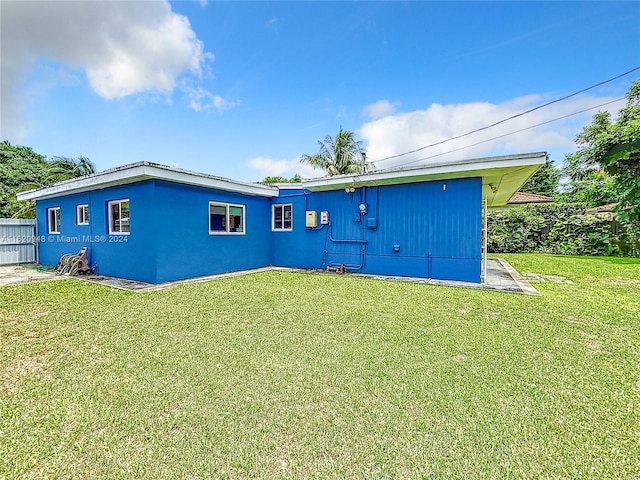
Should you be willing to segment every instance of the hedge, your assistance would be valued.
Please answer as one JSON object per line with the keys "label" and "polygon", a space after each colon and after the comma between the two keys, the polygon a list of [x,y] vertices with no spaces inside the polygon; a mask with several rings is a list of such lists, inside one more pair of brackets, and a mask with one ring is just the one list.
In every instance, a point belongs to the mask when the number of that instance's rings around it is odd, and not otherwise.
{"label": "hedge", "polygon": [[640,256],[640,229],[636,225],[586,214],[585,204],[551,204],[517,206],[499,211],[489,211],[487,219],[488,223],[488,252],[493,253],[525,253],[532,252],[571,255],[583,255]]}

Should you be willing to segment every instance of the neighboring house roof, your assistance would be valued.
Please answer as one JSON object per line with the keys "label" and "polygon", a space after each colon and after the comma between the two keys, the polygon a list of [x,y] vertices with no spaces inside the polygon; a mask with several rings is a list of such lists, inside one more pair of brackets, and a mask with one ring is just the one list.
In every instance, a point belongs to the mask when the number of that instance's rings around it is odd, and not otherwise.
{"label": "neighboring house roof", "polygon": [[608,213],[613,212],[614,208],[618,206],[619,204],[617,201],[616,203],[612,203],[599,206],[587,209],[585,213],[589,214]]}
{"label": "neighboring house roof", "polygon": [[512,196],[546,161],[546,153],[522,154],[455,161],[410,168],[389,169],[360,174],[342,175],[305,180],[298,184],[281,184],[274,186],[241,182],[148,162],[141,162],[66,181],[47,187],[17,194],[18,200],[37,200],[135,182],[148,179],[159,179],[247,194],[271,197],[278,197],[280,189],[303,188],[312,191],[338,190],[350,187],[390,185],[431,181],[478,177],[482,178],[482,194],[487,197],[488,206],[504,205]]}
{"label": "neighboring house roof", "polygon": [[521,204],[542,203],[549,203],[555,200],[551,197],[530,193],[520,192],[516,192],[507,203],[509,205]]}

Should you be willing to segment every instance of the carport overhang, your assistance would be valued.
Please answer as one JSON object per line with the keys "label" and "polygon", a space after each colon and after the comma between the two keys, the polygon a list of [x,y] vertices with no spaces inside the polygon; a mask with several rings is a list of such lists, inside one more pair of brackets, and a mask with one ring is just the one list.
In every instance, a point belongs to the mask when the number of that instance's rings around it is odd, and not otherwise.
{"label": "carport overhang", "polygon": [[472,159],[403,169],[392,169],[356,175],[342,175],[306,180],[300,185],[310,191],[323,191],[343,189],[350,187],[394,185],[430,181],[437,181],[466,178],[478,177],[482,178],[482,195],[487,198],[487,206],[498,206],[505,205],[516,191],[545,163],[548,155],[544,152]]}

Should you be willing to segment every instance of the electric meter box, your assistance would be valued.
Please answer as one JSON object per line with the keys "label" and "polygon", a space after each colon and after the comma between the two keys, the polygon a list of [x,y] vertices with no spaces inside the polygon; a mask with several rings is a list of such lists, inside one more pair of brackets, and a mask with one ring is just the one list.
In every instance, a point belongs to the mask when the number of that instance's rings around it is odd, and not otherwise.
{"label": "electric meter box", "polygon": [[329,222],[329,212],[327,211],[322,211],[321,214],[320,223],[323,225],[327,225]]}
{"label": "electric meter box", "polygon": [[309,228],[316,228],[317,226],[317,212],[315,211],[306,211],[306,227]]}

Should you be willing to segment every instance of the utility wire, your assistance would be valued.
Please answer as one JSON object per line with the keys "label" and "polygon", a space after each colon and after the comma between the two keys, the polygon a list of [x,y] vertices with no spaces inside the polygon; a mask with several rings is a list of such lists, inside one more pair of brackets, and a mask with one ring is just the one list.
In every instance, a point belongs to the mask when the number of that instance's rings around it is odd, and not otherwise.
{"label": "utility wire", "polygon": [[[462,150],[485,143],[508,136],[528,130],[573,116],[611,104],[625,99],[627,97],[621,97],[598,105],[556,118],[534,125],[511,132],[494,137],[471,144],[444,152],[414,160],[391,167],[389,169],[393,168],[394,169],[422,161],[434,158]],[[379,171],[389,170],[388,169],[376,170]]]}
{"label": "utility wire", "polygon": [[634,72],[640,69],[640,65],[616,76],[575,92],[569,95],[559,98],[514,115],[494,123],[469,132],[445,139],[416,149],[377,160],[371,160],[374,164],[414,153],[458,139],[478,132],[483,131],[511,120],[548,106],[565,100],[578,95],[587,91],[603,85]]}

